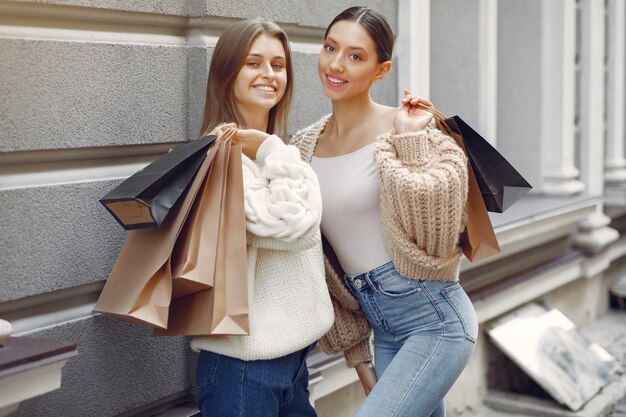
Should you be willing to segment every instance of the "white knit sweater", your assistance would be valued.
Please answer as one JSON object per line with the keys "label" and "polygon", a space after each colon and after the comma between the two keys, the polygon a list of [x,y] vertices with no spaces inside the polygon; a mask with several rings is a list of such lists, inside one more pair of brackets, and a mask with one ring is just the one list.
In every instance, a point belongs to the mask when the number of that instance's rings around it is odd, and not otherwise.
{"label": "white knit sweater", "polygon": [[192,339],[191,346],[195,351],[206,350],[244,360],[260,360],[277,358],[292,353],[305,347],[317,340],[329,330],[334,320],[333,309],[325,282],[325,276],[319,228],[322,206],[319,185],[316,175],[308,164],[300,159],[300,152],[293,146],[284,144],[277,136],[271,135],[261,144],[255,162],[243,155],[244,194],[248,241],[247,246],[250,336],[219,336],[197,337]]}

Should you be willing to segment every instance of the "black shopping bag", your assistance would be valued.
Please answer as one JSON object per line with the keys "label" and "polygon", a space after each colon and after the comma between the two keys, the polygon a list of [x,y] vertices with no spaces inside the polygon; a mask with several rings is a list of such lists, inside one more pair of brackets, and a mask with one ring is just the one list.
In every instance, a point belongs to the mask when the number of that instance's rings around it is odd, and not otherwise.
{"label": "black shopping bag", "polygon": [[474,172],[487,210],[491,212],[502,213],[526,194],[532,187],[504,157],[486,140],[475,131],[458,116],[454,116],[445,120],[446,125],[452,130],[463,137],[467,155]]}
{"label": "black shopping bag", "polygon": [[207,154],[207,150],[215,141],[218,136],[210,135],[200,139],[191,141],[179,147],[164,155],[130,177],[99,200],[126,230],[156,227],[161,225],[171,209],[181,197],[191,182]]}

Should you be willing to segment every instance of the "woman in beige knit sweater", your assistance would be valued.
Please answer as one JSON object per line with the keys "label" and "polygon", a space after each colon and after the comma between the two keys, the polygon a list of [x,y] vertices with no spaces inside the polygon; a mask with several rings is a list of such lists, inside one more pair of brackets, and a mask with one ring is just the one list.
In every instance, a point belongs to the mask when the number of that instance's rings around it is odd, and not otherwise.
{"label": "woman in beige knit sweater", "polygon": [[[460,257],[459,236],[466,223],[467,162],[463,152],[452,139],[435,128],[431,114],[420,108],[431,104],[406,93],[402,107],[394,108],[375,103],[370,96],[370,87],[390,71],[393,35],[384,17],[369,8],[353,7],[339,14],[328,27],[318,61],[318,67],[325,94],[332,102],[332,113],[294,136],[291,143],[300,149],[302,158],[311,164],[319,177],[323,204],[322,228],[327,278],[336,317],[334,327],[320,341],[322,348],[329,353],[343,352],[349,366],[355,366],[368,396],[356,416],[445,416],[444,397],[468,362],[476,341],[478,324],[471,302],[458,282]],[[375,374],[371,367],[370,335],[373,329]]]}

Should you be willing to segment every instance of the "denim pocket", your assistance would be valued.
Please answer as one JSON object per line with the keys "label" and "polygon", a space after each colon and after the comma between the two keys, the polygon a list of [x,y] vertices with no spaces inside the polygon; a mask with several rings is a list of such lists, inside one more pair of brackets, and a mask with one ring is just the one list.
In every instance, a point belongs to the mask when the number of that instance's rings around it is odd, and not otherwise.
{"label": "denim pocket", "polygon": [[395,271],[390,274],[377,283],[377,285],[379,292],[388,297],[395,298],[400,298],[409,296],[422,291],[422,286],[418,280],[407,278]]}
{"label": "denim pocket", "polygon": [[471,301],[458,282],[442,289],[441,293],[455,312],[459,319],[463,328],[466,338],[471,341],[476,343],[478,335],[478,320],[473,306]]}
{"label": "denim pocket", "polygon": [[196,370],[196,384],[197,388],[200,388],[209,385],[213,382],[219,363],[221,355],[212,352],[201,350],[198,359]]}

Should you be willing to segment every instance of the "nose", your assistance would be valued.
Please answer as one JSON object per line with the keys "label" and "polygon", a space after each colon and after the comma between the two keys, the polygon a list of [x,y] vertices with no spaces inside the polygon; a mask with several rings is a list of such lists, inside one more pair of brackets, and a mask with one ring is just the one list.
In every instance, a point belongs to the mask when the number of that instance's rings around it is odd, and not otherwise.
{"label": "nose", "polygon": [[336,54],[333,58],[330,63],[329,68],[332,72],[336,72],[339,73],[343,72],[343,66],[341,63],[340,54]]}
{"label": "nose", "polygon": [[262,69],[262,73],[261,76],[265,79],[269,81],[273,81],[275,79],[275,75],[274,70],[271,65],[270,63],[263,65]]}

